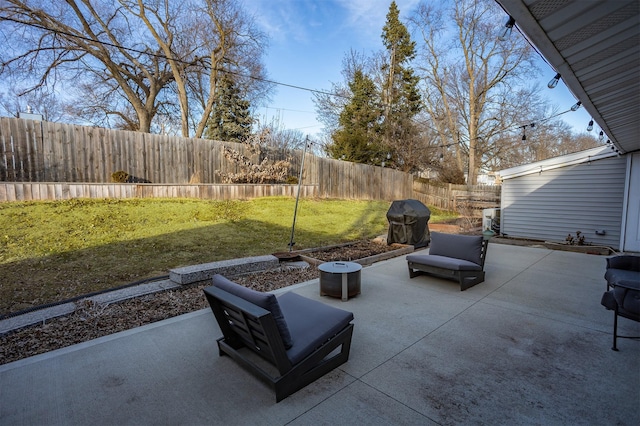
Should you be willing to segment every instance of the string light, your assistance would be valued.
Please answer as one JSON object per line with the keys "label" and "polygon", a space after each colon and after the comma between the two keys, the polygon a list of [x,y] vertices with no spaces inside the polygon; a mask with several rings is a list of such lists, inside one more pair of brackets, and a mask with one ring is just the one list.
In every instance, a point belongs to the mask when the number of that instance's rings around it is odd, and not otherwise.
{"label": "string light", "polygon": [[561,74],[557,72],[553,79],[549,81],[548,86],[548,88],[552,89],[556,87],[561,77]]}
{"label": "string light", "polygon": [[589,132],[591,132],[593,129],[594,122],[595,121],[591,120],[589,122],[586,130]]}
{"label": "string light", "polygon": [[515,20],[513,17],[509,16],[509,17],[504,27],[504,28],[498,38],[501,41],[505,41],[510,38],[513,28],[515,24]]}
{"label": "string light", "polygon": [[575,111],[574,112],[578,110],[579,109],[581,105],[581,101],[579,101],[571,107],[571,111]]}
{"label": "string light", "polygon": [[599,134],[598,138],[601,142],[604,138],[604,132],[601,130]]}
{"label": "string light", "polygon": [[520,126],[522,129],[523,130],[522,141],[526,141],[527,140],[526,133],[526,129],[527,127],[534,128],[536,124],[535,125],[535,122],[527,125],[524,125]]}

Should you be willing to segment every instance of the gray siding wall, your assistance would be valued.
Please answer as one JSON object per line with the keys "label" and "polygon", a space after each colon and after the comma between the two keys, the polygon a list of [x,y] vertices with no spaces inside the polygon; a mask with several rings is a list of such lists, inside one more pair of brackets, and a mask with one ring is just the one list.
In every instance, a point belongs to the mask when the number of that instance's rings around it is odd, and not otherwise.
{"label": "gray siding wall", "polygon": [[[609,246],[619,250],[623,205],[626,168],[626,157],[612,157],[586,163],[558,168],[504,180],[502,187],[501,212],[501,232],[510,236],[558,242],[563,242],[568,234],[575,236],[577,231],[582,232],[588,244]],[[595,230],[606,230],[606,236],[596,235]]]}

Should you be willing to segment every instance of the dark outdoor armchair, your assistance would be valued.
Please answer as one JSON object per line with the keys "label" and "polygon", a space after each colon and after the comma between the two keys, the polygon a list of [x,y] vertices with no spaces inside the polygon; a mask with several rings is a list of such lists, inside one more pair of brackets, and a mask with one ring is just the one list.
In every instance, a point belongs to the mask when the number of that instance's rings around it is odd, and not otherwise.
{"label": "dark outdoor armchair", "polygon": [[640,322],[640,256],[623,255],[607,258],[607,265],[605,274],[605,278],[607,282],[607,291],[602,295],[601,304],[607,308],[614,311],[613,350],[617,351],[617,338],[639,338],[636,336],[619,336],[617,330],[619,316],[635,321]]}
{"label": "dark outdoor armchair", "polygon": [[432,232],[429,254],[411,254],[406,257],[408,264],[410,279],[423,273],[456,280],[459,284],[462,291],[484,281],[485,277],[484,266],[489,241],[480,236],[472,236]]}
{"label": "dark outdoor armchair", "polygon": [[[276,403],[311,383],[348,360],[353,329],[353,314],[291,292],[286,293],[277,298],[272,294],[255,291],[235,283],[220,275],[215,275],[212,279],[213,285],[203,290],[223,334],[217,341],[220,355],[228,355],[266,381],[275,389]],[[268,368],[256,354],[268,362],[273,368]]]}

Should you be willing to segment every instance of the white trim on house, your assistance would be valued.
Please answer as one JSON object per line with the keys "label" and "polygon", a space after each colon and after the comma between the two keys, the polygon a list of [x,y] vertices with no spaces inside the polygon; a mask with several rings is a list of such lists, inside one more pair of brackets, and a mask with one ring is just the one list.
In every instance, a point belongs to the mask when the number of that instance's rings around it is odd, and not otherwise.
{"label": "white trim on house", "polygon": [[607,146],[602,146],[583,151],[552,158],[528,164],[502,170],[497,172],[502,180],[518,177],[534,173],[538,173],[554,169],[571,165],[584,163],[601,159],[617,156],[618,154]]}

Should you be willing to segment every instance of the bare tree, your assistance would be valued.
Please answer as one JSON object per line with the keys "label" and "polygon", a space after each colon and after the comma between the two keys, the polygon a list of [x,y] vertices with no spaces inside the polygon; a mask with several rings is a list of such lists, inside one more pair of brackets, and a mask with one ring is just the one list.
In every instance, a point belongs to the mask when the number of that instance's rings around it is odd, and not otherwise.
{"label": "bare tree", "polygon": [[[496,22],[504,21],[504,15],[499,13],[494,2],[487,0],[458,0],[439,8],[422,2],[411,19],[412,26],[422,38],[419,48],[420,74],[423,81],[423,98],[426,111],[441,140],[454,144],[457,163],[460,170],[468,169],[468,184],[475,184],[478,172],[484,162],[488,161],[489,154],[504,134],[505,129],[513,127],[516,120],[530,115],[528,111],[535,88],[518,89],[535,71],[531,49],[521,37],[513,37],[505,41],[497,40]],[[465,157],[469,161],[465,168]]]}
{"label": "bare tree", "polygon": [[4,0],[0,5],[0,15],[4,21],[2,36],[11,47],[2,53],[0,74],[32,78],[32,84],[26,91],[55,86],[64,87],[67,97],[73,97],[74,111],[92,121],[101,113],[104,117],[118,117],[116,127],[149,132],[156,114],[170,115],[179,110],[182,135],[189,136],[191,122],[196,136],[201,136],[212,108],[213,98],[220,71],[242,76],[243,88],[263,96],[270,88],[262,81],[264,70],[260,59],[264,49],[264,38],[238,5],[231,0],[185,0],[181,2],[165,0],[117,0],[113,1],[69,0],[62,2],[51,2],[47,0]]}
{"label": "bare tree", "polygon": [[[201,96],[201,117],[195,128],[196,137],[200,137],[205,129],[215,98],[215,92],[221,80],[220,73],[226,73],[231,75],[243,98],[251,104],[255,104],[269,96],[273,89],[274,85],[266,81],[266,71],[261,59],[264,54],[267,43],[266,37],[257,27],[254,20],[243,11],[236,0],[204,0],[205,5],[200,10],[200,19],[196,34],[203,42],[203,61],[206,66],[197,71],[191,76],[190,81],[195,81],[197,76],[202,80],[208,81],[208,90],[202,91],[190,90],[194,97]],[[212,24],[215,28],[212,36]]]}
{"label": "bare tree", "polygon": [[566,138],[556,149],[554,156],[563,155],[597,147],[603,145],[603,141],[599,140],[596,136],[588,133],[581,133],[579,134],[571,133],[570,137]]}
{"label": "bare tree", "polygon": [[[178,3],[167,0],[120,0],[129,13],[142,21],[162,51],[170,66],[180,107],[182,136],[189,137],[190,94],[203,93],[200,97],[202,112],[199,119],[194,120],[195,128],[195,137],[201,137],[206,127],[215,99],[215,92],[220,80],[220,73],[244,74],[247,70],[255,77],[260,77],[263,71],[260,60],[264,43],[264,37],[256,28],[237,3],[231,0],[205,0],[201,2],[188,2]],[[202,76],[208,79],[208,84],[203,84]],[[196,86],[200,91],[189,90]],[[191,79],[195,80],[196,84],[190,84]]]}
{"label": "bare tree", "polygon": [[58,122],[66,119],[67,117],[64,105],[63,105],[55,94],[48,93],[40,90],[36,91],[32,91],[21,96],[21,89],[10,85],[6,93],[0,93],[0,111],[3,111],[4,115],[18,117],[20,112],[29,112],[30,109],[33,113],[41,114],[46,121]]}
{"label": "bare tree", "polygon": [[263,122],[258,121],[256,126],[255,133],[265,135],[263,139],[263,143],[266,148],[272,148],[283,151],[302,150],[304,147],[305,141],[305,136],[302,131],[294,129],[287,129],[279,117],[272,117],[271,120]]}
{"label": "bare tree", "polygon": [[514,163],[509,166],[529,163],[580,151],[595,147],[601,144],[595,136],[590,134],[583,134],[577,135],[573,134],[569,125],[565,122],[556,118],[532,127],[530,125],[525,129],[526,133],[527,143],[521,151],[520,156],[514,155],[509,159]]}
{"label": "bare tree", "polygon": [[[93,102],[93,111],[100,109],[106,115],[118,115],[128,126],[144,132],[149,132],[152,120],[157,110],[157,98],[160,92],[172,78],[163,62],[135,31],[135,25],[129,22],[117,3],[67,0],[64,4],[37,0],[30,1],[6,0],[0,5],[0,10],[6,25],[5,38],[12,41],[13,48],[6,51],[2,59],[3,64],[2,73],[22,74],[36,79],[26,92],[45,87],[61,86],[64,81],[71,82],[73,90],[81,90],[83,85],[94,89],[89,97]],[[118,108],[112,108],[105,100],[113,94],[115,89],[135,112],[135,120]],[[126,37],[128,48],[123,47],[121,41]],[[102,84],[102,90],[97,89]]]}

